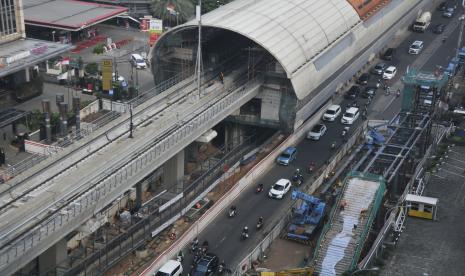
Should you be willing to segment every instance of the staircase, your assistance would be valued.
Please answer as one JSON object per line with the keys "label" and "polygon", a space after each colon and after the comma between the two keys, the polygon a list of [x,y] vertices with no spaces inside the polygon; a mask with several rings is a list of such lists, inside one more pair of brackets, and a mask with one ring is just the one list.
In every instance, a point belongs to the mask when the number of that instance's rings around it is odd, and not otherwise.
{"label": "staircase", "polygon": [[338,205],[331,222],[330,228],[322,238],[317,256],[314,260],[316,272],[323,276],[340,275],[346,271],[352,269],[359,257],[361,249],[367,234],[380,203],[384,190],[384,183],[373,177],[369,179],[359,177],[349,178],[345,186],[340,204],[346,203],[344,210],[340,210]]}

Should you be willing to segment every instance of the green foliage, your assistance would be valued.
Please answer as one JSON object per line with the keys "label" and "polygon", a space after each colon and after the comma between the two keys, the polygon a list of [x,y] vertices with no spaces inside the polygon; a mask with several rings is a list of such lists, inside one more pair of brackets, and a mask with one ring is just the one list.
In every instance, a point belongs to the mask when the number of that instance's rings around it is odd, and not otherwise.
{"label": "green foliage", "polygon": [[[232,0],[203,0],[202,3],[202,13],[206,13],[215,9],[222,5],[224,5],[230,2],[232,2]],[[195,3],[197,3],[197,1],[193,0],[191,0]]]}
{"label": "green foliage", "polygon": [[96,54],[103,54],[104,50],[104,46],[106,45],[103,44],[100,44],[96,45],[93,49],[93,53]]}
{"label": "green foliage", "polygon": [[152,5],[153,16],[154,16],[163,20],[166,21],[176,22],[176,16],[171,14],[167,9],[168,6],[174,6],[174,10],[178,13],[177,20],[181,23],[193,18],[195,15],[195,5],[192,0],[153,0]]}
{"label": "green foliage", "polygon": [[85,66],[85,72],[88,74],[93,75],[97,75],[98,73],[98,64],[94,62],[95,63],[90,63]]}
{"label": "green foliage", "polygon": [[[177,20],[182,23],[195,17],[195,6],[198,5],[198,0],[153,0],[152,5],[153,16],[160,18],[167,21],[175,23]],[[222,5],[226,4],[234,0],[202,0],[202,13],[206,13],[215,9]],[[174,7],[175,11],[179,13],[176,20],[176,15],[171,14],[166,8],[169,5]]]}
{"label": "green foliage", "polygon": [[28,127],[31,132],[36,130],[40,128],[41,125],[44,121],[43,113],[36,109],[37,110],[33,110],[31,114],[29,116],[27,121],[28,125]]}

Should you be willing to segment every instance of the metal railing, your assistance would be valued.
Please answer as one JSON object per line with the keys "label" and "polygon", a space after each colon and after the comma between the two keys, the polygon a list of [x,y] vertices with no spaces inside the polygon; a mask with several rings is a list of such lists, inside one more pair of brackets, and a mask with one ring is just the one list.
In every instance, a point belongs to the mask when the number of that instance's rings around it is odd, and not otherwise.
{"label": "metal railing", "polygon": [[[181,198],[162,211],[158,208],[169,200],[151,202],[147,205],[143,205],[147,212],[145,217],[127,229],[120,235],[109,241],[104,247],[97,250],[83,260],[65,272],[69,275],[74,275],[82,272],[89,273],[96,272],[103,273],[131,252],[147,241],[153,238],[153,233],[162,231],[169,226],[166,222],[178,217],[187,208],[193,203],[195,199],[214,184],[224,180],[218,178],[225,176],[223,169],[225,165],[231,166],[239,161],[245,153],[251,149],[255,140],[255,136],[251,136],[244,139],[242,144],[235,147],[226,147],[224,149],[230,148],[230,151],[226,153],[197,179],[184,188],[180,193],[173,188],[172,192],[176,194],[183,194]],[[67,267],[67,265],[62,266]]]}
{"label": "metal railing", "polygon": [[368,235],[372,225],[373,221],[377,214],[377,212],[381,204],[383,198],[386,187],[386,183],[385,179],[376,175],[356,173],[354,171],[353,176],[357,176],[366,179],[378,182],[380,184],[375,196],[375,200],[373,202],[368,219],[360,236],[359,241],[355,250],[349,269],[351,271],[356,268],[358,262],[360,257],[361,252],[365,243],[367,235]]}
{"label": "metal railing", "polygon": [[[104,173],[97,177],[91,176],[82,180],[82,184],[67,192],[62,198],[66,198],[77,193],[81,195],[77,197],[72,196],[73,200],[65,203],[63,207],[48,216],[35,227],[12,242],[0,252],[0,267],[4,268],[18,258],[58,231],[63,230],[64,226],[75,223],[76,218],[79,222],[85,217],[90,216],[105,203],[103,199],[122,187],[126,187],[129,180],[139,177],[147,170],[153,170],[154,160],[161,160],[171,155],[185,140],[189,140],[204,125],[208,125],[220,114],[225,114],[233,108],[234,104],[245,96],[250,96],[250,91],[246,89],[247,79],[240,79],[234,84],[241,88],[229,93],[215,103],[211,104],[206,110],[191,113],[181,124],[168,129],[170,134],[163,137],[148,148],[141,149],[137,155],[127,156],[113,165]],[[52,208],[56,210],[56,203],[38,211],[40,215],[47,212]],[[258,89],[260,81],[256,81],[247,85],[247,87],[252,87],[252,92]],[[92,187],[87,190],[81,191],[87,187]]]}
{"label": "metal railing", "polygon": [[[74,130],[71,132],[59,142],[55,143],[55,146],[64,148],[72,144],[76,141],[103,127],[120,116],[120,114],[115,112],[110,112],[95,120],[79,130]],[[155,96],[177,84],[191,76],[189,75],[178,74],[150,89],[139,94],[139,96],[126,103],[127,107],[126,110],[129,110],[130,104],[134,108],[147,101]],[[57,151],[51,153],[48,155],[33,155],[17,163],[12,165],[6,169],[6,174],[10,177],[14,177],[36,165],[46,159],[50,156],[57,153]]]}
{"label": "metal railing", "polygon": [[[281,235],[282,230],[288,225],[292,218],[292,208],[288,208],[286,212],[284,213],[282,217],[268,233],[262,241],[245,257],[239,263],[236,267],[232,274],[232,275],[239,276],[244,275],[246,271],[252,268],[252,263],[256,260],[262,259],[265,251],[269,248],[274,240]],[[295,201],[291,206],[291,207],[295,205]]]}

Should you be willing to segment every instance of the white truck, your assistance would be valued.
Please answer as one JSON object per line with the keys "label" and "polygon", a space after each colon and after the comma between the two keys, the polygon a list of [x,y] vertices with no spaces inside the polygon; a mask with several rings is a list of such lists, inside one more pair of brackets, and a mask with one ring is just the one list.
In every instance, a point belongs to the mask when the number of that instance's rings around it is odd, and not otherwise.
{"label": "white truck", "polygon": [[425,32],[431,22],[431,13],[429,12],[424,12],[418,17],[413,25],[413,30],[417,32]]}

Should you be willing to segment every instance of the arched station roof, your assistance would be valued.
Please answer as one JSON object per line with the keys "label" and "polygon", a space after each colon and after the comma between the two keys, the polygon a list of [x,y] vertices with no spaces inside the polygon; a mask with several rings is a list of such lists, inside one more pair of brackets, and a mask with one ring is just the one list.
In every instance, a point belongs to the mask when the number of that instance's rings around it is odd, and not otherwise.
{"label": "arched station roof", "polygon": [[[305,71],[310,69],[309,65],[315,57],[348,32],[361,21],[359,14],[347,0],[236,0],[202,16],[202,25],[231,31],[242,35],[250,39],[272,54],[281,65],[292,83],[296,94],[299,99],[305,98],[309,91],[305,91],[304,79],[308,76]],[[197,25],[197,21],[193,20],[173,29],[177,32],[187,28],[191,28]],[[168,37],[171,32],[167,32],[160,40]]]}

